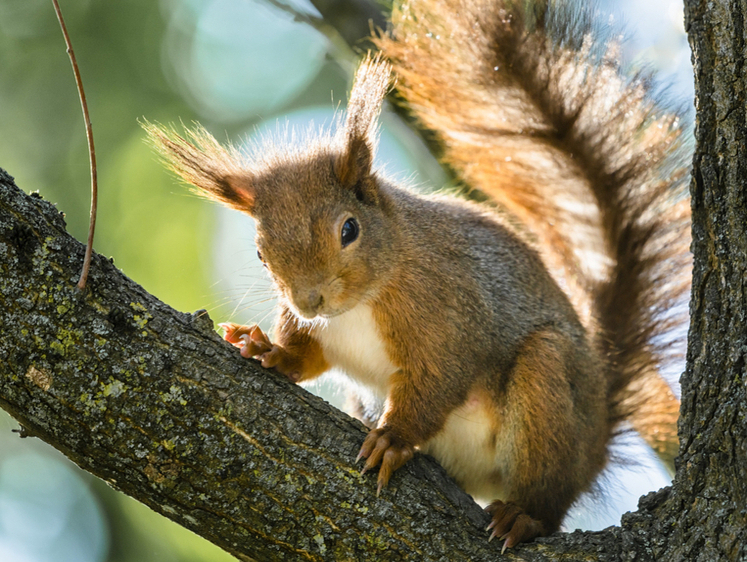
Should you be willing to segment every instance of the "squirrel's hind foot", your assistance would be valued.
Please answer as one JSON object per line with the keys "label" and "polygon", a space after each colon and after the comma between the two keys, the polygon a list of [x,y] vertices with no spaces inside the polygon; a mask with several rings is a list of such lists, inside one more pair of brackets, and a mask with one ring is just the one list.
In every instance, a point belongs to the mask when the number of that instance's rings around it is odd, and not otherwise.
{"label": "squirrel's hind foot", "polygon": [[391,429],[385,427],[371,430],[365,439],[357,459],[366,458],[366,463],[361,472],[362,474],[380,464],[377,489],[378,496],[382,489],[387,485],[392,473],[413,457],[414,453],[414,447],[395,434]]}
{"label": "squirrel's hind foot", "polygon": [[544,526],[541,522],[531,517],[519,506],[511,502],[496,500],[485,509],[492,517],[492,521],[486,530],[492,530],[489,541],[497,537],[505,541],[502,549],[502,553],[508,548],[514,547],[518,544],[546,534]]}

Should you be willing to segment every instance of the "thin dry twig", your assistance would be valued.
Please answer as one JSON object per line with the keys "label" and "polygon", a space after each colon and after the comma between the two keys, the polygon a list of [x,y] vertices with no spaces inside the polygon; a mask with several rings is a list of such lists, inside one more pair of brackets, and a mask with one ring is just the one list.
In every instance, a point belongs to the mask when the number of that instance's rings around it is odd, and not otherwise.
{"label": "thin dry twig", "polygon": [[92,127],[82,81],[74,52],[59,5],[57,0],[52,0],[62,31],[67,47],[67,52],[71,61],[81,103],[86,129],[86,134],[88,143],[91,174],[91,204],[89,230],[85,256],[80,278],[76,286],[82,291],[85,287],[90,266],[97,211],[97,196],[98,192],[97,181],[97,170],[93,137]]}

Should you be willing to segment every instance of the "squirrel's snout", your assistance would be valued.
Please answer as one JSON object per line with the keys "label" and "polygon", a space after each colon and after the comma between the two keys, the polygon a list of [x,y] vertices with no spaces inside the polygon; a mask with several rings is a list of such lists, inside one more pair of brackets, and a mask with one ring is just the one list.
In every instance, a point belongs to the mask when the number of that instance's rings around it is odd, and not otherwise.
{"label": "squirrel's snout", "polygon": [[310,319],[316,317],[324,304],[325,299],[320,289],[313,289],[295,294],[293,300],[296,307],[302,315]]}

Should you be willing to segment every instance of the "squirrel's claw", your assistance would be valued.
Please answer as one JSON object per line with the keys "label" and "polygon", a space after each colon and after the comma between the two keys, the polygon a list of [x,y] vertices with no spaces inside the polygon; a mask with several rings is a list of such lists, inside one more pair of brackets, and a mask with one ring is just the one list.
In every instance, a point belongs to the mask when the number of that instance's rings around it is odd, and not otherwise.
{"label": "squirrel's claw", "polygon": [[223,339],[237,347],[243,348],[249,341],[259,344],[261,343],[266,345],[268,349],[272,346],[270,340],[256,324],[249,326],[232,323],[220,323],[219,325],[224,331]]}
{"label": "squirrel's claw", "polygon": [[284,348],[277,345],[272,345],[271,349],[257,356],[264,368],[273,368],[287,377],[290,381],[295,383],[299,381],[300,377],[300,372],[296,369],[297,360],[288,353]]}
{"label": "squirrel's claw", "polygon": [[395,435],[390,428],[378,428],[370,431],[365,440],[357,457],[356,462],[362,458],[366,458],[366,462],[360,474],[364,474],[380,464],[377,486],[377,497],[390,480],[392,473],[413,457],[414,447]]}
{"label": "squirrel's claw", "polygon": [[528,541],[538,536],[546,534],[542,523],[525,513],[522,508],[511,502],[504,502],[497,500],[488,506],[486,510],[492,517],[492,521],[486,530],[493,529],[488,540],[498,537],[503,540],[505,539],[501,552],[503,553],[507,548],[511,548],[522,542]]}
{"label": "squirrel's claw", "polygon": [[298,361],[293,357],[282,347],[273,344],[268,337],[257,325],[245,326],[229,323],[218,324],[224,331],[224,339],[240,349],[240,354],[245,358],[256,358],[264,368],[273,368],[285,376],[292,382],[298,382],[300,375],[297,366]]}
{"label": "squirrel's claw", "polygon": [[218,325],[224,332],[223,336],[224,340],[235,345],[239,342],[238,338],[252,328],[248,326],[244,326],[229,322],[224,323],[219,323]]}
{"label": "squirrel's claw", "polygon": [[241,345],[240,350],[242,356],[246,358],[254,358],[271,351],[273,347],[269,340],[257,326],[253,326],[251,331],[240,336],[239,340]]}

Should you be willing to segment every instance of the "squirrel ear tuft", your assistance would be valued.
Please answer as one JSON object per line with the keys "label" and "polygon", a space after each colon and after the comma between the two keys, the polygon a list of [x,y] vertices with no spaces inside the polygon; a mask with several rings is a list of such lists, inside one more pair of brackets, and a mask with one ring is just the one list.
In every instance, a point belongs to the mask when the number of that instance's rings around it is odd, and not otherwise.
{"label": "squirrel ear tuft", "polygon": [[335,173],[343,186],[356,190],[356,194],[360,199],[375,198],[375,184],[370,179],[375,147],[374,140],[377,120],[384,99],[390,87],[391,66],[378,54],[373,56],[369,53],[358,68],[349,100],[344,127],[341,132],[343,144],[342,153],[335,159]]}
{"label": "squirrel ear tuft", "polygon": [[[363,187],[366,179],[370,177],[373,157],[372,152],[368,139],[363,139],[356,138],[349,139],[344,149],[343,153],[336,157],[335,162],[335,173],[342,186],[348,189],[358,190]],[[357,194],[361,199],[364,193]]]}
{"label": "squirrel ear tuft", "polygon": [[221,203],[231,208],[252,214],[256,194],[252,174],[242,166],[242,157],[233,146],[223,147],[199,124],[193,129],[186,129],[183,137],[173,129],[162,128],[146,121],[142,125],[148,134],[149,140],[160,154],[169,168],[185,181],[196,188],[198,194]]}

